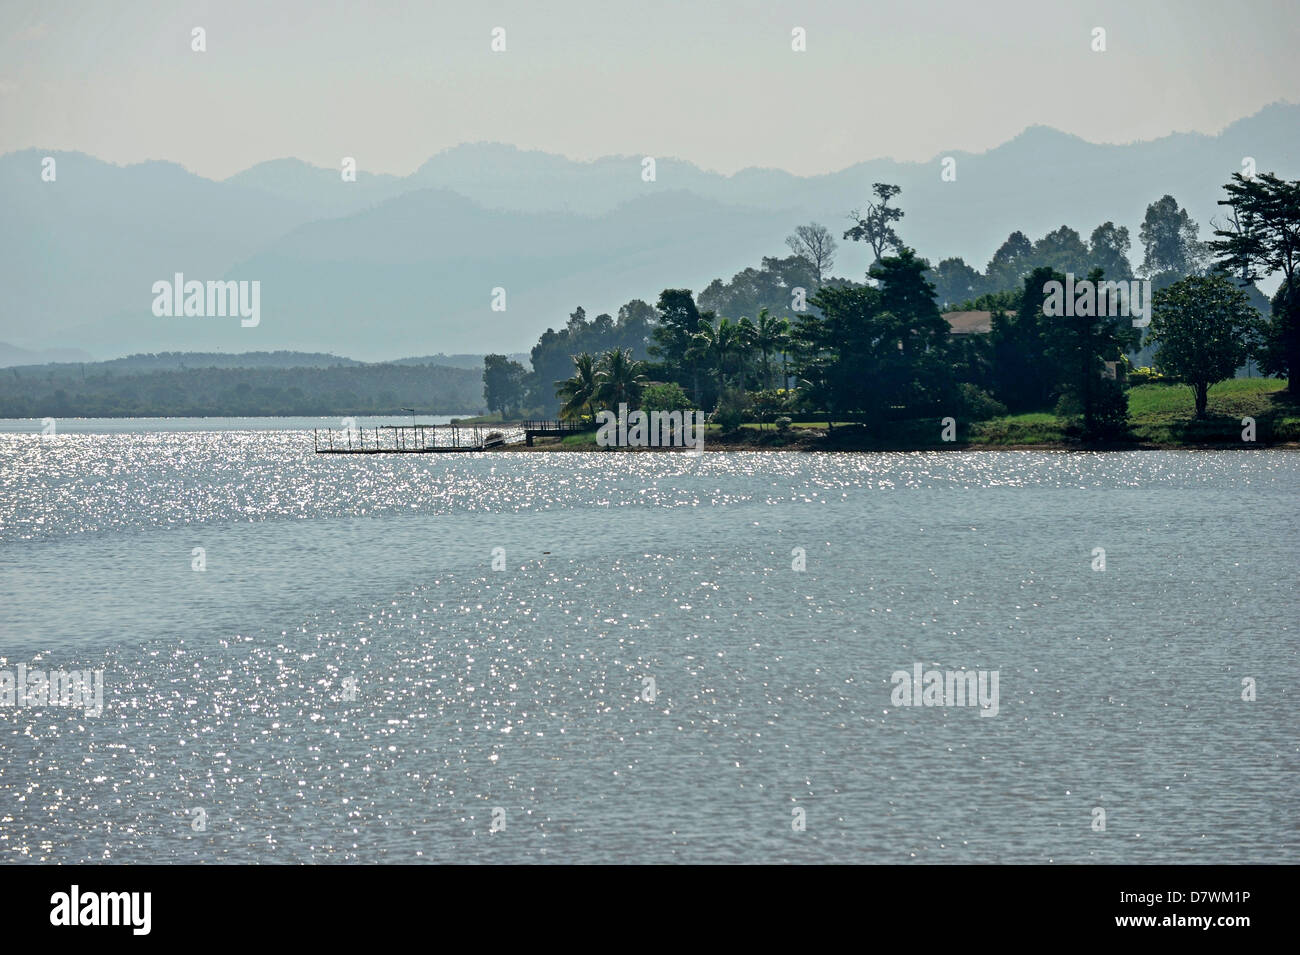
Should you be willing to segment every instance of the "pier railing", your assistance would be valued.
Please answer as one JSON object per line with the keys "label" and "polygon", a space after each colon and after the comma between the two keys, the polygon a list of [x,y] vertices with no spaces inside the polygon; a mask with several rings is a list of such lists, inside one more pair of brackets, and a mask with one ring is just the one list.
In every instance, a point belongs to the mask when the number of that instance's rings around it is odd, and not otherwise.
{"label": "pier railing", "polygon": [[544,436],[559,436],[596,430],[595,422],[576,420],[566,420],[544,419],[524,421],[522,428],[526,445],[531,447],[535,437]]}
{"label": "pier railing", "polygon": [[543,419],[525,421],[522,426],[525,431],[533,431],[537,433],[574,433],[595,429],[595,425],[589,422],[574,420],[565,420]]}
{"label": "pier railing", "polygon": [[524,440],[523,430],[516,426],[472,425],[438,425],[413,423],[409,425],[383,425],[369,428],[313,429],[313,445],[316,453],[335,454],[428,453],[466,451],[480,451],[490,447],[515,443]]}

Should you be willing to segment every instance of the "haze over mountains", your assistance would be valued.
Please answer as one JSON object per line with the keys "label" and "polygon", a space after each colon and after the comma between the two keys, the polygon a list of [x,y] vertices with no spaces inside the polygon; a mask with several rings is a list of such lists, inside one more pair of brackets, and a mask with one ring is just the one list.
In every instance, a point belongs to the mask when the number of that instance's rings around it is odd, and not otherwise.
{"label": "haze over mountains", "polygon": [[[902,238],[933,262],[953,254],[980,268],[1013,229],[1035,238],[1064,223],[1085,234],[1106,219],[1129,227],[1139,260],[1138,229],[1147,204],[1170,192],[1209,235],[1224,183],[1249,155],[1260,170],[1300,178],[1300,106],[1279,103],[1214,135],[1180,134],[1132,145],[1096,145],[1040,125],[981,155],[955,151],[957,181],[940,181],[940,155],[931,163],[864,162],[834,174],[806,178],[758,168],[727,177],[657,156],[657,182],[643,182],[640,155],[584,163],[498,144],[468,144],[437,154],[408,177],[358,175],[358,182],[343,182],[338,172],[287,158],[263,163],[217,183],[165,161],[118,167],[81,154],[27,150],[0,157],[0,204],[7,225],[0,239],[0,341],[22,349],[111,357],[137,352],[294,350],[331,353],[368,361],[445,352],[526,351],[547,326],[559,327],[578,304],[594,315],[637,297],[653,302],[663,287],[701,288],[772,255],[787,254],[783,239],[799,224],[815,219],[840,234],[848,210],[863,204],[876,180],[901,185]],[[188,279],[261,281],[261,324],[245,329],[236,318],[155,318],[151,286],[180,272]],[[869,260],[865,248],[842,241],[834,273],[860,279]],[[57,181],[41,181],[41,159],[50,154],[57,160]],[[507,311],[490,309],[493,288],[506,288]]]}

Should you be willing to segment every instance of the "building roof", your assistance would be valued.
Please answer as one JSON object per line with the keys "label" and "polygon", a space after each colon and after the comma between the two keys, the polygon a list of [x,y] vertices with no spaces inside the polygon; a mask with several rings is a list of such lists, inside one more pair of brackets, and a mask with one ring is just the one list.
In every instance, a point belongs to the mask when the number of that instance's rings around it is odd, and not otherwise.
{"label": "building roof", "polygon": [[966,311],[952,311],[943,313],[942,317],[949,323],[951,333],[956,335],[989,333],[991,326],[992,312],[981,310],[968,310]]}

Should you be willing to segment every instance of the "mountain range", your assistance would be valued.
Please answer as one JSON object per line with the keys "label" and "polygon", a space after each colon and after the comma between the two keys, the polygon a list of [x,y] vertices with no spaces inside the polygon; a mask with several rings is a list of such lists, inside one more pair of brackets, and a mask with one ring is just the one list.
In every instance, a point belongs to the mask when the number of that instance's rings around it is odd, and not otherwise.
{"label": "mountain range", "polygon": [[[1097,145],[1040,125],[985,153],[948,152],[925,164],[871,159],[835,173],[807,178],[761,168],[724,176],[669,157],[656,158],[655,182],[642,180],[642,156],[609,157],[586,163],[494,143],[465,144],[437,154],[407,177],[361,173],[346,183],[338,172],[289,158],[264,162],[219,182],[203,178],[170,161],[117,166],[80,153],[27,150],[0,156],[0,210],[7,224],[0,236],[0,340],[33,364],[59,355],[113,357],[137,352],[301,350],[378,361],[398,355],[527,350],[545,328],[561,326],[575,307],[612,312],[633,297],[653,302],[664,287],[701,288],[785,250],[784,239],[798,225],[815,219],[840,234],[850,209],[864,205],[877,180],[902,186],[900,236],[932,262],[955,254],[981,268],[1013,229],[1035,238],[1065,223],[1085,235],[1107,219],[1129,228],[1139,260],[1138,229],[1148,203],[1171,193],[1209,236],[1224,182],[1251,156],[1260,170],[1300,179],[1300,104],[1275,104],[1212,135],[1184,133],[1123,145]],[[189,280],[244,280],[260,282],[261,322],[244,328],[237,317],[155,317],[151,287],[177,273]],[[861,279],[869,257],[863,246],[842,240],[833,273]],[[42,181],[42,159],[55,158],[55,181]],[[940,178],[945,157],[955,160],[955,181]],[[497,288],[505,290],[505,311],[491,308]]]}

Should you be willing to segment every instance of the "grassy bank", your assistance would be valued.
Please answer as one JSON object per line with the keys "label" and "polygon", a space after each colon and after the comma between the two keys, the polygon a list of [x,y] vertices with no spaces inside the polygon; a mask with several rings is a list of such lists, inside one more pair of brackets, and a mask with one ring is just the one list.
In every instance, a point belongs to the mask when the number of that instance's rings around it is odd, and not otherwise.
{"label": "grassy bank", "polygon": [[[1300,441],[1300,406],[1286,396],[1286,381],[1254,378],[1225,381],[1209,389],[1206,418],[1197,421],[1192,389],[1184,385],[1151,383],[1137,386],[1129,391],[1129,432],[1124,441],[1140,446],[1179,447],[1194,446],[1242,446],[1243,417],[1255,418],[1257,445],[1295,444]],[[1005,446],[1030,444],[1077,445],[1077,438],[1065,422],[1051,414],[1036,413],[1003,417],[973,425],[968,439],[971,444]]]}
{"label": "grassy bank", "polygon": [[[1221,382],[1210,389],[1206,419],[1195,420],[1193,390],[1185,385],[1149,383],[1129,389],[1129,431],[1109,447],[1251,447],[1242,440],[1242,417],[1255,418],[1258,447],[1300,444],[1300,405],[1287,396],[1285,380],[1251,378]],[[879,426],[837,425],[830,429],[823,423],[794,422],[784,434],[770,425],[745,424],[738,432],[725,435],[717,425],[710,425],[705,437],[705,449],[874,450],[904,450],[1021,447],[1084,448],[1075,425],[1050,413],[1036,412],[969,423],[958,421],[958,442],[943,442],[938,420],[926,419],[883,423]],[[558,441],[538,442],[535,450],[598,450],[594,433],[569,435]]]}

